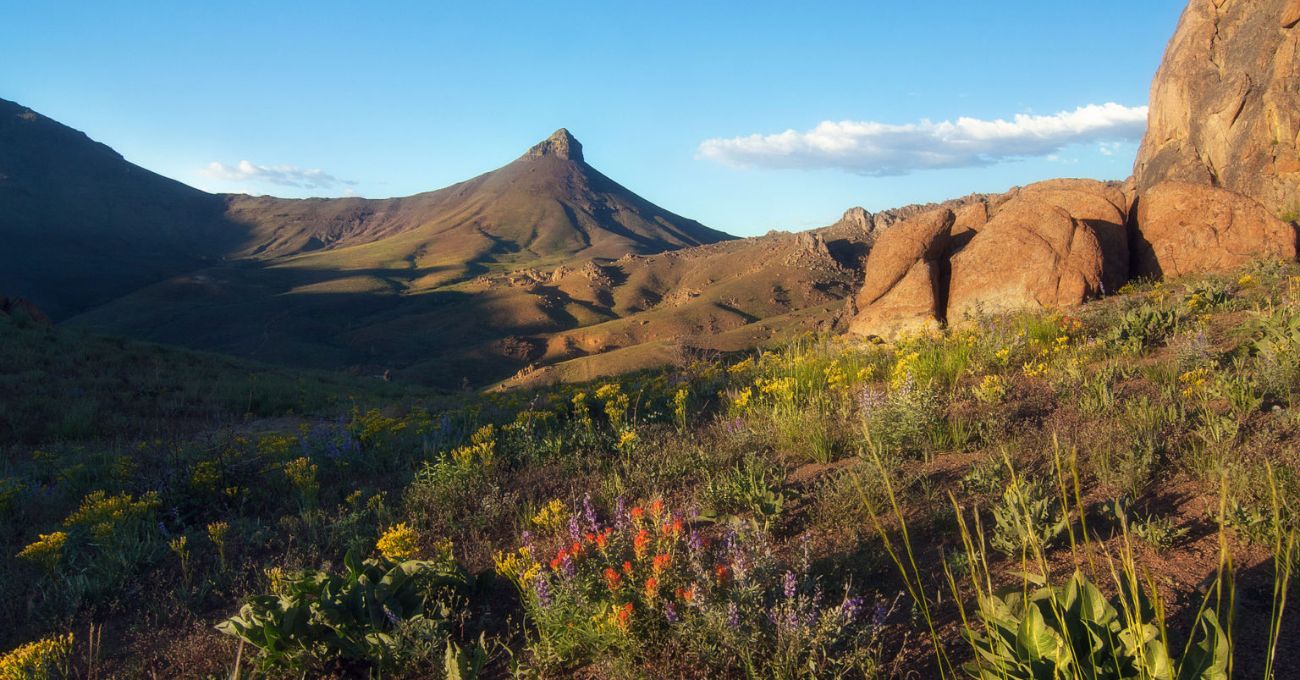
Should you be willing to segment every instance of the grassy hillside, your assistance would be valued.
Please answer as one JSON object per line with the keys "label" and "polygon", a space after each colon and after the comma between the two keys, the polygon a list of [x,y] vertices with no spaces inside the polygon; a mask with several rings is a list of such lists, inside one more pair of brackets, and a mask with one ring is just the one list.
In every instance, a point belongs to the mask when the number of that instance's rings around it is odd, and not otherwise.
{"label": "grassy hillside", "polygon": [[[5,620],[0,649],[22,648],[22,659],[88,676],[239,677],[456,677],[515,673],[527,677],[942,677],[1084,677],[1226,677],[1267,677],[1297,677],[1283,652],[1300,642],[1289,613],[1300,485],[1300,268],[1264,263],[1230,275],[1135,286],[1069,313],[975,318],[945,333],[881,345],[815,334],[775,351],[701,359],[588,384],[467,397],[449,409],[394,394],[383,410],[322,404],[317,416],[184,430],[171,437],[117,435],[71,442],[48,430],[6,446],[0,484],[0,596]],[[153,380],[171,393],[193,394],[192,373],[164,362]],[[133,408],[107,381],[92,389],[114,408]],[[36,391],[45,378],[35,372],[12,386]],[[210,412],[243,412],[218,398]]]}

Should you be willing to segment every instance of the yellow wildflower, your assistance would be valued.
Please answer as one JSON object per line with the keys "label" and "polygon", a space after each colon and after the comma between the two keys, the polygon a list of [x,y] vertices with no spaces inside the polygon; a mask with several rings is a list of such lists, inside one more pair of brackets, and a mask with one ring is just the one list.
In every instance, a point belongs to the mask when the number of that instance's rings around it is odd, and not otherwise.
{"label": "yellow wildflower", "polygon": [[1030,361],[1023,364],[1022,369],[1023,373],[1028,377],[1038,377],[1046,374],[1048,370],[1048,365],[1044,362],[1041,361],[1037,362]]}
{"label": "yellow wildflower", "polygon": [[68,662],[74,638],[70,632],[66,634],[42,639],[22,645],[0,657],[0,680],[25,680],[41,678],[64,677],[68,671]]}
{"label": "yellow wildflower", "polygon": [[494,557],[494,565],[497,573],[510,580],[521,588],[532,584],[540,572],[541,565],[537,562],[528,546],[522,546],[515,553],[498,552]]}
{"label": "yellow wildflower", "polygon": [[1001,402],[1005,395],[1006,391],[1005,381],[1000,376],[991,374],[985,376],[979,385],[973,388],[973,393],[977,400],[987,404],[996,404]]}
{"label": "yellow wildflower", "polygon": [[418,539],[418,532],[404,522],[393,526],[383,533],[376,544],[376,549],[386,558],[393,561],[400,561],[412,558],[419,552]]}
{"label": "yellow wildflower", "polygon": [[554,530],[562,526],[568,520],[568,511],[564,503],[557,498],[552,500],[541,508],[532,518],[532,523],[541,528],[549,530]]}
{"label": "yellow wildflower", "polygon": [[732,404],[735,409],[743,409],[747,407],[752,396],[752,387],[746,387],[735,394],[732,399]]}
{"label": "yellow wildflower", "polygon": [[18,553],[17,557],[35,562],[48,570],[53,570],[61,560],[63,548],[67,541],[69,535],[61,530],[48,534],[39,534],[38,540],[28,545]]}

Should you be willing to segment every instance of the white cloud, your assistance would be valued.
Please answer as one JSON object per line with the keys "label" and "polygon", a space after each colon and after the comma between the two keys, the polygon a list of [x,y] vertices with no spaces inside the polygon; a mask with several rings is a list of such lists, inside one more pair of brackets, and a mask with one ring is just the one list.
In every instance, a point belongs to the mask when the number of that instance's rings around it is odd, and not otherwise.
{"label": "white cloud", "polygon": [[306,169],[291,165],[258,165],[242,159],[237,165],[233,166],[214,161],[199,172],[204,176],[221,181],[247,183],[267,183],[276,185],[306,189],[331,190],[355,186],[357,182],[338,178],[319,169]]}
{"label": "white cloud", "polygon": [[1147,107],[1128,107],[1114,103],[1089,105],[1052,115],[1018,114],[1011,120],[986,120],[964,117],[952,121],[893,124],[864,121],[826,121],[805,132],[790,130],[778,134],[709,139],[699,145],[698,156],[738,167],[785,168],[809,169],[832,168],[870,175],[901,175],[920,170],[985,166],[1019,158],[1048,156],[1071,144],[1139,140],[1146,127]]}
{"label": "white cloud", "polygon": [[1101,142],[1099,145],[1099,152],[1105,156],[1114,156],[1123,151],[1126,145],[1124,142]]}

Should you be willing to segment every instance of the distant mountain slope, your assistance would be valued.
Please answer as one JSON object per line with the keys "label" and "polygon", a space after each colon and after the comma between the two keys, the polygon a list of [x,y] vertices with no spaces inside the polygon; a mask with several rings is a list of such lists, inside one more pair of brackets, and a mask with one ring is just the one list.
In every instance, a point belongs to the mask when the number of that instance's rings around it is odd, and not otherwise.
{"label": "distant mountain slope", "polygon": [[0,290],[31,299],[56,320],[103,303],[160,279],[203,266],[242,241],[241,228],[224,221],[225,201],[126,162],[118,153],[79,132],[17,104],[0,98]]}
{"label": "distant mountain slope", "polygon": [[649,254],[733,238],[655,206],[586,164],[581,145],[566,129],[560,129],[509,165],[443,189],[402,198],[373,200],[348,198],[294,200],[265,197],[228,196],[230,216],[249,226],[253,234],[246,255],[259,258],[277,258],[309,252],[345,251],[332,260],[355,264],[358,258],[376,264],[398,260],[418,269],[426,259],[442,259],[440,251],[473,252],[469,261],[552,261],[573,257],[614,259],[630,253]]}

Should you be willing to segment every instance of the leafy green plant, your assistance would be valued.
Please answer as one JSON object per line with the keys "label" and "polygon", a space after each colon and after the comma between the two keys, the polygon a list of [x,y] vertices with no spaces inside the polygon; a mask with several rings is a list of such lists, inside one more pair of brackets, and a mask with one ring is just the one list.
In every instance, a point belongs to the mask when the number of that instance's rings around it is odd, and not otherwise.
{"label": "leafy green plant", "polygon": [[991,508],[994,522],[990,545],[1009,556],[1020,556],[1033,545],[1044,551],[1056,543],[1066,531],[1068,519],[1062,510],[1060,501],[1037,484],[1031,483],[1013,474],[998,504]]}
{"label": "leafy green plant", "polygon": [[1006,482],[1006,469],[1000,460],[994,459],[988,459],[973,466],[958,482],[958,486],[964,493],[973,494],[988,494],[1003,488]]}
{"label": "leafy green plant", "polygon": [[401,622],[417,622],[441,630],[454,613],[449,602],[468,586],[467,574],[455,562],[415,560],[393,562],[381,557],[362,560],[355,551],[345,556],[343,573],[307,569],[273,577],[272,593],[252,597],[237,614],[217,625],[217,629],[259,648],[265,667],[286,667],[299,670],[320,669],[335,661],[358,662],[384,666],[392,657],[396,640],[392,632]]}
{"label": "leafy green plant", "polygon": [[1112,327],[1107,340],[1113,345],[1126,351],[1139,352],[1158,343],[1176,329],[1178,320],[1175,310],[1161,308],[1148,303],[1127,310]]}
{"label": "leafy green plant", "polygon": [[1196,624],[1200,637],[1177,665],[1169,650],[1160,619],[1140,591],[1108,601],[1081,572],[1077,572],[1062,586],[1044,586],[1025,596],[1019,589],[1001,596],[988,596],[981,601],[979,611],[985,629],[981,632],[968,631],[977,658],[964,665],[967,673],[982,680],[1035,680],[1049,678],[1087,678],[1099,680],[1226,680],[1231,650],[1225,629],[1212,609],[1202,610]]}
{"label": "leafy green plant", "polygon": [[719,520],[731,513],[751,512],[757,525],[767,531],[779,517],[784,509],[786,498],[781,486],[780,471],[772,467],[757,456],[749,456],[719,477],[707,481],[703,490],[704,499],[708,506],[703,514],[705,518]]}

